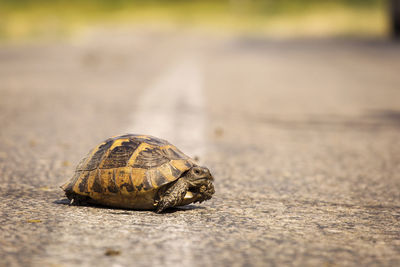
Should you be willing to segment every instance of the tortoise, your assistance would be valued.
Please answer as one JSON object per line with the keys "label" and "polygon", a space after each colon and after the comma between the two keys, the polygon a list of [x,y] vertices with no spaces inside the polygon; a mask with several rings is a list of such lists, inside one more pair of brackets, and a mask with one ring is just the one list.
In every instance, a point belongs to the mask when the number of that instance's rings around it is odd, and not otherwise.
{"label": "tortoise", "polygon": [[87,204],[98,204],[111,207],[144,210],[154,210],[159,213],[170,207],[181,206],[197,202],[202,202],[211,198],[215,191],[212,183],[214,179],[208,168],[197,165],[193,160],[167,141],[148,135],[127,134],[107,139],[92,150],[78,164],[72,178],[61,186],[69,200],[76,205]]}

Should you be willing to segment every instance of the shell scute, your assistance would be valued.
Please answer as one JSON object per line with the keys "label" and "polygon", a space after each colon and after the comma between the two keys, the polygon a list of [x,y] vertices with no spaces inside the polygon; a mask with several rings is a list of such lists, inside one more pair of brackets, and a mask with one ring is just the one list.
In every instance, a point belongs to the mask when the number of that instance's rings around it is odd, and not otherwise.
{"label": "shell scute", "polygon": [[177,159],[186,159],[189,157],[186,155],[174,146],[172,145],[169,145],[161,147],[162,152],[163,152],[166,157],[172,160]]}
{"label": "shell scute", "polygon": [[96,169],[98,167],[104,156],[112,145],[114,141],[112,139],[108,139],[105,141],[89,153],[87,157],[86,157],[78,164],[77,169],[78,170],[87,171]]}
{"label": "shell scute", "polygon": [[146,178],[146,169],[136,168],[132,168],[131,174],[133,186],[135,187],[137,191],[141,191],[143,187],[143,180],[145,176]]}
{"label": "shell scute", "polygon": [[[169,163],[168,163],[161,165],[158,169],[161,173],[163,178],[167,179],[167,182],[170,182],[175,180],[176,178],[181,176],[182,172],[176,168],[171,164]],[[158,186],[159,186],[163,183],[159,182],[158,181]]]}
{"label": "shell scute", "polygon": [[114,168],[125,167],[127,164],[132,155],[139,146],[140,142],[133,140],[128,139],[124,141],[121,141],[119,145],[114,146],[113,144],[113,148],[110,148],[110,150],[107,156],[101,165],[101,168],[105,169],[110,168]]}
{"label": "shell scute", "polygon": [[118,184],[121,193],[125,194],[131,192],[135,190],[131,178],[131,168],[127,167],[123,168],[120,168],[116,169],[116,173],[115,182],[117,186]]}
{"label": "shell scute", "polygon": [[137,168],[143,168],[148,169],[152,168],[157,167],[165,163],[170,161],[170,160],[162,151],[159,147],[147,147],[142,150],[138,154],[132,167]]}
{"label": "shell scute", "polygon": [[141,137],[137,137],[142,140],[141,141],[149,144],[155,146],[161,146],[170,145],[170,143],[168,141],[158,138],[151,136],[139,136]]}
{"label": "shell scute", "polygon": [[173,167],[177,169],[182,173],[186,171],[191,168],[191,167],[195,165],[191,162],[192,161],[180,159],[178,160],[171,160],[170,163]]}
{"label": "shell scute", "polygon": [[88,181],[90,173],[89,171],[81,171],[83,172],[78,172],[78,176],[75,182],[72,187],[72,190],[76,192],[80,192],[82,194],[87,195],[88,193]]}
{"label": "shell scute", "polygon": [[95,175],[91,188],[91,192],[92,191],[96,193],[103,193],[104,190],[102,184],[102,180],[100,175],[100,171],[99,170],[95,170],[97,171],[94,171]]}
{"label": "shell scute", "polygon": [[115,169],[100,169],[100,174],[102,183],[103,191],[106,194],[118,193],[119,191],[119,189],[115,181]]}

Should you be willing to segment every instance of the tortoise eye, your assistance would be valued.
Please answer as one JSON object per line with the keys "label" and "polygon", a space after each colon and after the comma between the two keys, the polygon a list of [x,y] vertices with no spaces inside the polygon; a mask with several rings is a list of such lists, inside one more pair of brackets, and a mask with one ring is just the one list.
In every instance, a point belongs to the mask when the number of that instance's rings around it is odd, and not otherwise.
{"label": "tortoise eye", "polygon": [[197,169],[194,169],[194,174],[199,175],[201,174],[201,171]]}

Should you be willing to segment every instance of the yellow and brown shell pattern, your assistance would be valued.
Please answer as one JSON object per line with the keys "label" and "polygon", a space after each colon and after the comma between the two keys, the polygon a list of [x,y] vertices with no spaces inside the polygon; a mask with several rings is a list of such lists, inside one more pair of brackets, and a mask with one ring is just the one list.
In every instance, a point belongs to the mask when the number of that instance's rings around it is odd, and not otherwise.
{"label": "yellow and brown shell pattern", "polygon": [[150,209],[154,207],[156,193],[159,188],[176,180],[186,171],[196,165],[191,159],[178,149],[167,141],[154,137],[146,135],[137,135],[129,134],[108,139],[99,145],[88,154],[78,165],[76,169],[75,174],[68,182],[61,186],[68,198],[73,199],[76,195],[86,197],[91,202],[110,206],[127,208]]}

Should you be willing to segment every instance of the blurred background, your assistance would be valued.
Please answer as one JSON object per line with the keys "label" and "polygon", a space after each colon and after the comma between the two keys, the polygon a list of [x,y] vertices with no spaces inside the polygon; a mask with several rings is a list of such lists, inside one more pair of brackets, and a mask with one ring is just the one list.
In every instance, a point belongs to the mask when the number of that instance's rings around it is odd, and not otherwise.
{"label": "blurred background", "polygon": [[399,5],[397,0],[329,0],[325,1],[309,0],[283,0],[279,1],[267,0],[170,0],[166,1],[158,0],[117,0],[113,1],[105,0],[58,0],[54,1],[48,0],[0,0],[0,40],[14,40],[50,37],[54,36],[65,37],[89,27],[122,24],[128,25],[149,24],[185,27],[204,28],[215,30],[249,32],[281,37],[296,36],[385,36],[399,34]]}

